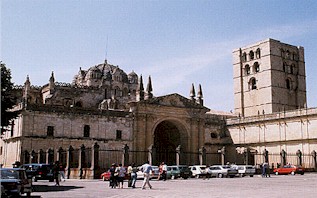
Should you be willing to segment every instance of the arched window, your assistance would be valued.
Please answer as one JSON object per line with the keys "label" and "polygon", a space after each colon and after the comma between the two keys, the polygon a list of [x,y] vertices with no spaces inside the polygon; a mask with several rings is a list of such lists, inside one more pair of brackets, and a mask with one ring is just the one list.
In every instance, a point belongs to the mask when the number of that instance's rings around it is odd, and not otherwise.
{"label": "arched window", "polygon": [[249,82],[249,89],[252,90],[257,89],[256,80],[255,78],[251,78]]}
{"label": "arched window", "polygon": [[260,71],[260,67],[258,63],[259,62],[255,62],[253,66],[255,74],[256,73]]}
{"label": "arched window", "polygon": [[245,65],[245,73],[246,75],[250,74],[250,67],[247,63],[247,65]]}
{"label": "arched window", "polygon": [[256,57],[257,59],[261,58],[261,52],[259,47],[256,51]]}
{"label": "arched window", "polygon": [[244,52],[242,55],[242,61],[245,62],[247,61],[247,54]]}
{"label": "arched window", "polygon": [[249,52],[250,60],[252,60],[254,59],[254,52],[252,50]]}

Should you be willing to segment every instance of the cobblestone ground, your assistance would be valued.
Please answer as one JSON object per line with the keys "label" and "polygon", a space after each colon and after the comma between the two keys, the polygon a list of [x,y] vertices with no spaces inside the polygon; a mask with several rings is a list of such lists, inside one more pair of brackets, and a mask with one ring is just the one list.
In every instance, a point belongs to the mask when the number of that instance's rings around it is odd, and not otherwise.
{"label": "cobblestone ground", "polygon": [[54,183],[46,181],[41,181],[34,183],[34,191],[31,196],[34,198],[64,198],[79,197],[90,198],[108,197],[115,198],[130,198],[147,197],[151,198],[158,197],[162,198],[166,197],[170,198],[177,197],[193,197],[198,198],[202,197],[229,198],[235,197],[252,198],[259,197],[282,198],[296,198],[300,197],[305,198],[317,198],[317,174],[313,173],[308,173],[304,175],[297,175],[293,176],[289,175],[273,175],[269,178],[263,178],[259,176],[238,178],[226,178],[196,179],[192,178],[187,180],[179,179],[164,181],[160,181],[152,180],[151,183],[153,187],[152,190],[148,188],[144,190],[141,190],[142,180],[137,181],[137,188],[133,189],[127,187],[127,183],[125,181],[123,189],[113,189],[109,188],[109,183],[98,180],[68,180],[65,182],[61,182],[61,186],[54,186]]}

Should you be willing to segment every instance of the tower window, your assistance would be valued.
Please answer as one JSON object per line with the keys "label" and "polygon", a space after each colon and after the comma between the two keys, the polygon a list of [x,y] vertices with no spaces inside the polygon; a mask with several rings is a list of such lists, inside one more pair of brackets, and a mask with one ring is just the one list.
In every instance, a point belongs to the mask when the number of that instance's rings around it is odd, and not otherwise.
{"label": "tower window", "polygon": [[250,67],[251,66],[247,65],[245,67],[245,73],[246,75],[250,74]]}
{"label": "tower window", "polygon": [[245,52],[242,54],[242,61],[245,62],[247,61],[247,56]]}
{"label": "tower window", "polygon": [[47,136],[49,137],[53,137],[54,135],[54,126],[47,126]]}
{"label": "tower window", "polygon": [[256,51],[256,57],[257,59],[261,58],[261,53],[259,47]]}
{"label": "tower window", "polygon": [[252,50],[249,52],[250,60],[252,60],[254,59],[254,52]]}
{"label": "tower window", "polygon": [[116,140],[121,140],[122,138],[122,131],[120,130],[116,130]]}
{"label": "tower window", "polygon": [[84,137],[90,137],[90,126],[88,125],[84,125]]}
{"label": "tower window", "polygon": [[255,61],[254,66],[254,72],[259,72],[260,71],[260,67],[257,61],[256,63]]}
{"label": "tower window", "polygon": [[249,82],[249,88],[252,90],[257,89],[256,80],[255,78],[251,78]]}

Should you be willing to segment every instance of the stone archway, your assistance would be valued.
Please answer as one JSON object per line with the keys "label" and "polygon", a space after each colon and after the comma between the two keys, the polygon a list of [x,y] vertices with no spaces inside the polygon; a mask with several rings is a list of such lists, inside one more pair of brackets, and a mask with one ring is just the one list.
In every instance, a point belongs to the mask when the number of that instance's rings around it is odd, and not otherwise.
{"label": "stone archway", "polygon": [[179,129],[176,124],[171,121],[161,121],[163,122],[159,123],[155,129],[154,136],[154,147],[156,151],[155,162],[159,163],[163,161],[170,165],[172,165],[176,163],[176,150],[177,146],[182,144],[181,139],[181,134]]}

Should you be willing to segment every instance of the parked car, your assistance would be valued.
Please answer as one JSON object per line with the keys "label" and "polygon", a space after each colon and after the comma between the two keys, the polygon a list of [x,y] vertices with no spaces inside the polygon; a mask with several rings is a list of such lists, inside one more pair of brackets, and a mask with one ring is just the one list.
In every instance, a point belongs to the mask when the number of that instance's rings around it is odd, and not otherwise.
{"label": "parked car", "polygon": [[25,169],[28,176],[29,177],[31,176],[34,182],[35,182],[38,180],[48,180],[51,182],[55,181],[54,180],[53,167],[53,165],[49,164],[35,163],[31,163],[33,164],[24,164],[20,167]]}
{"label": "parked car", "polygon": [[187,165],[178,165],[178,167],[180,171],[180,177],[184,178],[185,179],[186,179],[192,176],[192,173],[190,169]]}
{"label": "parked car", "polygon": [[192,165],[194,166],[190,166],[190,169],[192,173],[192,177],[200,178],[198,177],[203,176],[207,174],[206,166],[204,165]]}
{"label": "parked car", "polygon": [[240,177],[248,176],[253,177],[256,171],[255,166],[249,165],[237,165],[235,166],[238,170],[238,173]]}
{"label": "parked car", "polygon": [[28,198],[29,197],[31,196],[32,188],[32,179],[28,180],[25,169],[19,168],[0,168],[0,172],[1,178],[0,182],[1,184],[1,197],[11,197],[9,196],[15,197],[19,197],[23,194],[27,194]]}
{"label": "parked car", "polygon": [[276,175],[283,174],[290,174],[292,175],[299,174],[303,175],[305,171],[305,169],[304,168],[300,166],[290,165],[286,165],[284,166],[279,168],[275,168],[273,171]]}
{"label": "parked car", "polygon": [[176,179],[180,177],[180,170],[178,166],[174,165],[175,166],[167,166],[167,179]]}
{"label": "parked car", "polygon": [[207,170],[211,177],[216,177],[220,178],[225,177],[234,177],[238,174],[238,170],[237,169],[232,167],[228,165],[213,165],[209,167],[208,170]]}
{"label": "parked car", "polygon": [[[157,166],[152,166],[152,173],[150,175],[150,179],[157,178],[158,178],[159,174],[159,167]],[[139,165],[137,175],[137,179],[144,179],[144,175],[141,169],[141,165],[140,167]]]}

